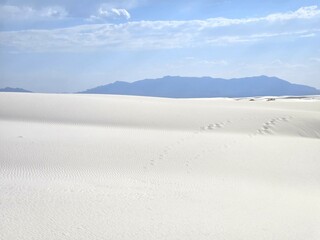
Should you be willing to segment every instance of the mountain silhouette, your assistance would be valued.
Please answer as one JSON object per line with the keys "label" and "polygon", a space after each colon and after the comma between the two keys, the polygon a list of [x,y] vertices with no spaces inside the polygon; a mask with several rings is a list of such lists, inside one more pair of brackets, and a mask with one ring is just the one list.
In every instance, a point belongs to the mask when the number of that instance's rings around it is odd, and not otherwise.
{"label": "mountain silhouette", "polygon": [[8,87],[0,89],[0,92],[26,92],[30,93],[32,92],[21,88],[13,88]]}
{"label": "mountain silhouette", "polygon": [[131,83],[119,81],[87,90],[80,93],[97,94],[135,95],[142,96],[164,97],[173,98],[199,98],[222,97],[242,97],[265,96],[283,96],[287,95],[291,96],[306,95],[315,95],[320,94],[320,91],[315,88],[308,86],[290,83],[290,82],[274,77],[261,76],[241,78],[228,79],[205,77],[190,77],[167,76],[157,79],[147,79],[134,82]]}

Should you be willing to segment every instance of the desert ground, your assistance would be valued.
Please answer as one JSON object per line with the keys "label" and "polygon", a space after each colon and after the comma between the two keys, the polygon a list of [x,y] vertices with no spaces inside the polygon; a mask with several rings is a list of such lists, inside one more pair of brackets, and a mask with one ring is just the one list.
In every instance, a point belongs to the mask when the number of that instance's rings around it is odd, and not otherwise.
{"label": "desert ground", "polygon": [[259,239],[286,240],[320,240],[320,97],[272,97],[228,99],[170,99],[106,95],[6,93],[0,93],[0,240],[69,239],[83,240],[92,239],[119,239],[130,240],[175,239],[255,240]]}

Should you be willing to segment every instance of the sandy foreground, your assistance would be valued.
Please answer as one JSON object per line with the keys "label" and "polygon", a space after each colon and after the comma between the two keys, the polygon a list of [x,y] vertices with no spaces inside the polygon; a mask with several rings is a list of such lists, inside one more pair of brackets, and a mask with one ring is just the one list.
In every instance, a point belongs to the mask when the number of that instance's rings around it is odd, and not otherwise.
{"label": "sandy foreground", "polygon": [[296,98],[279,98],[267,102],[267,98],[245,99],[167,99],[124,96],[0,93],[0,240],[67,239],[147,239],[218,239],[236,240],[243,239],[320,240],[320,97]]}

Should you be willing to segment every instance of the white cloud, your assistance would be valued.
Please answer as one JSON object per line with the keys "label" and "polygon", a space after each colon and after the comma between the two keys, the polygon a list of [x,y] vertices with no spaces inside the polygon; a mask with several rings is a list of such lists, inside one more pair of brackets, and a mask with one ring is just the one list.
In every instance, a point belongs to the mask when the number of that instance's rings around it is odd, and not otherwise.
{"label": "white cloud", "polygon": [[271,14],[264,18],[265,20],[270,21],[283,21],[295,19],[309,19],[319,15],[320,13],[320,9],[318,9],[318,6],[309,6],[305,7],[302,7],[297,10],[297,11],[285,13],[281,13]]}
{"label": "white cloud", "polygon": [[0,19],[5,20],[25,20],[29,19],[34,20],[40,20],[46,18],[63,18],[67,16],[68,14],[66,10],[62,7],[58,6],[52,6],[39,9],[36,9],[29,6],[24,6],[4,5],[0,5]]}
{"label": "white cloud", "polygon": [[111,12],[117,16],[121,17],[125,17],[126,19],[130,19],[131,16],[130,16],[129,12],[125,9],[117,9],[113,8],[112,10],[111,8]]}
{"label": "white cloud", "polygon": [[[293,38],[309,36],[315,36],[320,32],[319,28],[301,24],[293,30],[284,31],[285,27],[284,23],[289,24],[291,19],[304,19],[315,18],[319,19],[320,11],[316,6],[304,7],[293,12],[272,14],[265,17],[236,19],[218,18],[203,20],[177,21],[147,21],[129,22],[118,24],[98,24],[82,25],[68,28],[49,30],[31,30],[4,32],[0,32],[0,45],[16,49],[27,51],[77,51],[111,49],[124,49],[128,50],[145,49],[166,49],[175,48],[194,47],[206,45],[217,45],[236,44],[262,41],[266,39],[277,38]],[[124,9],[100,9],[100,15],[107,17],[110,13],[127,18],[131,15]],[[242,31],[232,31],[232,35],[221,32],[218,28],[242,24]],[[277,30],[276,26],[278,21],[282,22],[281,28]]]}
{"label": "white cloud", "polygon": [[303,35],[299,36],[302,38],[309,38],[317,36],[317,34],[315,33],[311,33]]}
{"label": "white cloud", "polygon": [[295,19],[309,19],[320,16],[320,9],[316,6],[309,6],[307,7],[302,7],[295,11],[283,13],[277,13],[268,15],[264,17],[250,18],[242,18],[236,19],[217,17],[219,18],[211,18],[204,20],[179,21],[165,21],[153,22],[159,25],[177,27],[187,24],[191,26],[197,27],[199,29],[223,27],[235,25],[248,24],[253,23],[264,22],[264,21],[273,23],[280,21],[287,21]]}
{"label": "white cloud", "polygon": [[98,21],[112,19],[124,19],[129,20],[131,17],[130,13],[125,9],[123,8],[110,8],[110,6],[106,4],[102,4],[98,9],[96,14],[94,15],[92,15],[88,18],[85,20],[93,22],[94,21]]}
{"label": "white cloud", "polygon": [[255,34],[242,35],[224,36],[217,37],[210,39],[211,38],[206,39],[206,43],[224,45],[232,43],[237,43],[254,42],[261,41],[265,39],[274,38],[284,37],[289,38],[293,38],[297,37],[299,38],[303,38],[307,36],[309,37],[313,37],[317,35],[320,31],[320,27],[319,29],[312,29],[296,31],[280,32],[271,32]]}
{"label": "white cloud", "polygon": [[48,7],[44,8],[39,11],[40,16],[45,17],[59,18],[63,18],[67,16],[68,15],[67,11],[63,8],[61,7],[57,7],[58,6],[54,7]]}
{"label": "white cloud", "polygon": [[94,0],[94,2],[99,3],[100,3],[100,7],[104,7],[107,9],[114,9],[112,8],[119,9],[132,9],[137,7],[143,5],[149,1],[150,0]]}

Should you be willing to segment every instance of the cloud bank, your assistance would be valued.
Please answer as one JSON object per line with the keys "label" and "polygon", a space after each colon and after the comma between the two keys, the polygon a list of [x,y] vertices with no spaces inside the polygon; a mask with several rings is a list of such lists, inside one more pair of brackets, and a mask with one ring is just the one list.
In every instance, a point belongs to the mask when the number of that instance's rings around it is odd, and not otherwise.
{"label": "cloud bank", "polygon": [[[0,32],[0,46],[21,51],[83,51],[118,49],[130,50],[151,49],[167,49],[174,48],[195,47],[204,45],[220,45],[262,41],[261,40],[282,37],[280,38],[314,37],[319,34],[320,29],[313,25],[303,24],[296,29],[291,21],[303,21],[316,20],[317,26],[319,26],[320,10],[317,6],[303,7],[295,11],[280,13],[274,13],[263,17],[251,18],[240,18],[236,19],[228,18],[213,18],[202,20],[174,21],[140,21],[115,24],[93,24],[81,25],[67,28],[48,30],[32,30]],[[124,9],[117,9],[99,8],[96,18],[100,18],[114,16],[130,19],[130,13]],[[241,26],[241,30],[228,31],[232,34],[227,34],[221,35],[220,28],[236,28]],[[46,12],[50,15],[58,14],[55,12]],[[282,24],[282,28],[277,28],[280,22]],[[283,30],[286,26],[289,30]]]}

